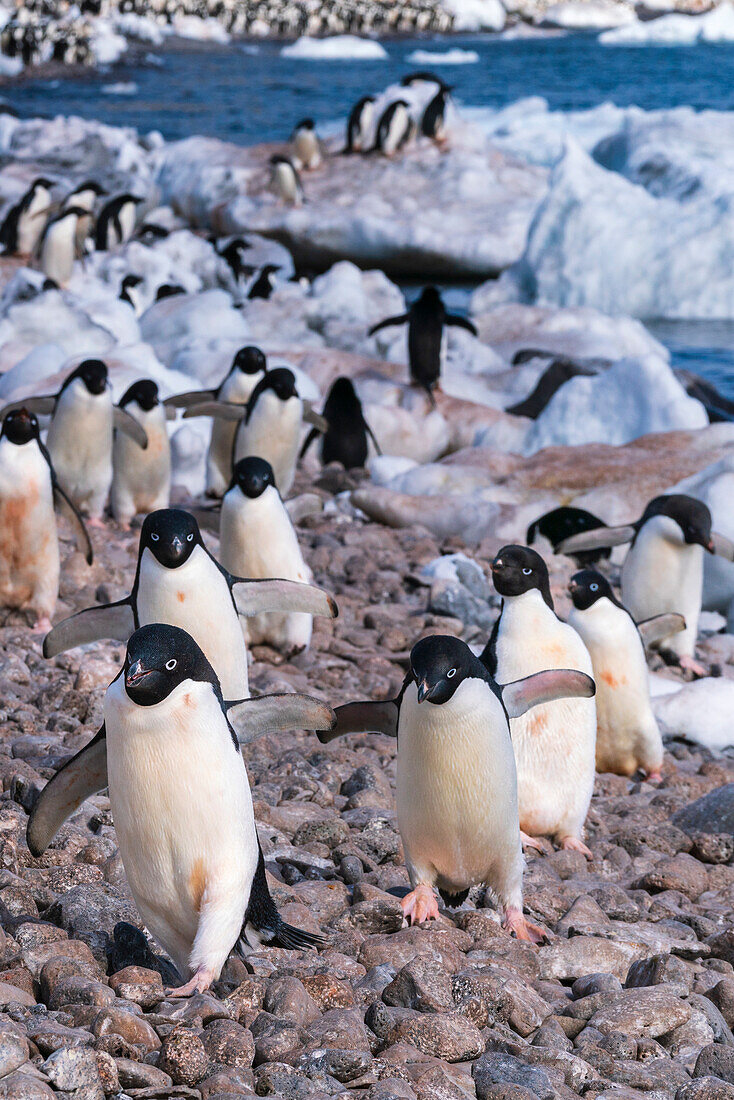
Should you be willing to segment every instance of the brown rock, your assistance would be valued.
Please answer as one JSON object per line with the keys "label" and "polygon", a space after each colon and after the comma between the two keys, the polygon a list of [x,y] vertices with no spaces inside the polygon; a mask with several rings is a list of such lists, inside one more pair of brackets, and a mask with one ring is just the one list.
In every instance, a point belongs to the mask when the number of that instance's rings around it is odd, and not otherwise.
{"label": "brown rock", "polygon": [[408,1019],[397,1024],[396,1037],[401,1040],[410,1043],[423,1053],[452,1062],[466,1061],[477,1057],[484,1051],[484,1043],[479,1029],[467,1018],[457,1013],[431,1013]]}
{"label": "brown rock", "polygon": [[687,1021],[691,1014],[691,1007],[674,994],[662,987],[653,987],[640,989],[626,990],[617,994],[600,994],[607,1002],[590,1017],[589,1025],[605,1034],[618,1030],[628,1036],[654,1038],[672,1031]]}
{"label": "brown rock", "polygon": [[209,1060],[201,1039],[189,1029],[180,1026],[175,1028],[163,1041],[160,1050],[158,1068],[169,1075],[174,1083],[194,1087],[206,1074]]}
{"label": "brown rock", "polygon": [[661,860],[639,880],[636,886],[653,894],[667,890],[677,890],[693,900],[707,889],[707,877],[705,868],[698,860],[687,854],[680,854],[671,858]]}
{"label": "brown rock", "polygon": [[120,998],[137,1003],[144,1010],[149,1010],[165,998],[162,978],[159,972],[136,966],[131,966],[123,969],[110,977],[109,982],[110,986]]}
{"label": "brown rock", "polygon": [[92,1027],[93,1034],[97,1037],[112,1035],[119,1035],[132,1046],[141,1046],[147,1051],[157,1050],[161,1046],[161,1042],[155,1030],[143,1017],[136,1015],[131,1011],[116,1007],[108,1007],[100,1011],[95,1018]]}
{"label": "brown rock", "polygon": [[212,1061],[236,1068],[248,1068],[252,1066],[255,1053],[255,1044],[251,1032],[236,1022],[229,1020],[215,1020],[204,1029],[201,1039],[206,1052]]}

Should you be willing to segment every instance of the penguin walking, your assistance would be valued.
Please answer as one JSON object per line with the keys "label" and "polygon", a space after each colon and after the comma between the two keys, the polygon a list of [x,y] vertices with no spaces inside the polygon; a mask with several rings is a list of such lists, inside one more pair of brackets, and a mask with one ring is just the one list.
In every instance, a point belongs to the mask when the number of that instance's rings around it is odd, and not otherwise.
{"label": "penguin walking", "polygon": [[[245,406],[257,385],[264,376],[267,369],[266,357],[258,347],[247,346],[240,349],[235,355],[228,373],[216,389],[204,391],[191,391],[166,399],[165,406],[186,409],[216,401]],[[211,437],[206,460],[206,496],[218,498],[223,496],[231,480],[233,447],[238,423],[213,416]]]}
{"label": "penguin walking", "polygon": [[[657,621],[652,620],[638,628],[629,612],[616,598],[608,581],[595,570],[581,570],[570,579],[569,590],[574,607],[567,621],[579,634],[590,654],[597,688],[596,699],[597,721],[596,766],[598,771],[630,776],[642,769],[650,782],[660,781],[663,756],[662,738],[651,707],[645,651],[641,633]],[[678,625],[682,629],[685,624],[681,616]]]}
{"label": "penguin walking", "polygon": [[447,134],[446,116],[450,100],[450,93],[453,88],[443,83],[436,93],[428,103],[423,112],[420,125],[421,134],[440,144],[446,141]]}
{"label": "penguin walking", "polygon": [[160,400],[157,384],[153,380],[143,379],[131,384],[118,405],[139,422],[147,438],[147,446],[143,448],[127,435],[118,431],[114,433],[113,452],[113,476],[110,498],[112,514],[117,522],[126,529],[135,515],[169,507],[171,472],[171,453],[166,421],[168,414],[175,417],[175,411],[166,409]]}
{"label": "penguin walking", "polygon": [[95,246],[98,251],[105,251],[116,247],[130,239],[134,233],[137,214],[137,207],[143,203],[144,199],[127,193],[116,196],[109,200],[100,211],[95,228]]}
{"label": "penguin walking", "polygon": [[375,143],[372,151],[381,151],[386,157],[391,157],[406,145],[414,131],[414,124],[411,116],[408,102],[402,98],[393,101],[385,108],[377,124]]}
{"label": "penguin walking", "polygon": [[341,463],[346,470],[364,467],[368,454],[368,438],[372,440],[377,453],[382,453],[372,430],[365,419],[361,402],[350,379],[343,376],[336,379],[329,390],[322,412],[323,417],[327,424],[326,431],[322,434],[314,427],[308,435],[301,450],[300,459],[304,456],[313,442],[321,434],[320,459],[323,465],[336,461]]}
{"label": "penguin walking", "polygon": [[343,151],[343,155],[365,151],[374,122],[374,109],[375,97],[371,95],[365,95],[356,102],[350,112],[347,124],[346,144]]}
{"label": "penguin walking", "polygon": [[34,254],[46,225],[51,204],[51,189],[54,183],[43,177],[37,177],[19,201],[11,206],[0,227],[0,242],[6,255],[21,255],[30,256]]}
{"label": "penguin walking", "polygon": [[22,406],[37,414],[53,414],[47,440],[48,450],[61,487],[78,508],[90,516],[90,526],[99,526],[112,480],[112,456],[113,426],[132,437],[140,447],[148,446],[144,429],[126,410],[114,407],[106,364],[99,360],[91,359],[83,362],[68,375],[58,393],[27,398],[6,407],[0,415],[4,415],[12,409]]}
{"label": "penguin walking", "polygon": [[73,273],[74,261],[82,256],[77,247],[77,238],[80,221],[88,217],[87,212],[80,207],[68,206],[48,220],[43,231],[39,246],[39,259],[41,269],[46,277],[52,280],[60,287],[66,287]]}
{"label": "penguin walking", "polygon": [[[234,467],[232,482],[222,501],[220,517],[220,557],[222,565],[233,575],[256,579],[265,578],[275,574],[289,580],[312,585],[313,575],[303,557],[291,517],[283,502],[276,486],[272,466],[262,458],[252,456],[239,460]],[[313,616],[301,613],[275,613],[271,612],[249,617],[243,624],[249,644],[267,644],[291,656],[307,648],[311,640]]]}
{"label": "penguin walking", "polygon": [[337,611],[335,601],[319,588],[282,579],[251,580],[233,576],[214,559],[203,542],[195,516],[180,509],[164,509],[148,514],[141,529],[135,579],[130,595],[119,602],[88,608],[58,623],[44,640],[44,655],[49,658],[74,647],[105,638],[126,642],[137,627],[156,622],[167,622],[190,632],[216,671],[226,698],[245,698],[249,695],[246,645],[238,615],[255,615],[265,611],[298,611],[335,618]]}
{"label": "penguin walking", "polygon": [[[511,722],[512,741],[517,764],[520,826],[524,845],[544,851],[536,837],[553,837],[562,848],[580,851],[591,860],[592,854],[582,840],[582,832],[593,790],[595,769],[596,713],[593,698],[567,698],[548,703]],[[502,610],[480,659],[494,677],[505,683],[549,669],[575,669],[592,676],[592,660],[579,634],[555,615],[547,567],[540,555],[526,547],[511,545],[502,548],[492,563],[492,577],[496,591],[502,596]]]}
{"label": "penguin walking", "polygon": [[61,505],[75,526],[77,543],[91,566],[93,557],[91,544],[80,515],[59,484],[49,454],[41,442],[37,417],[24,408],[19,408],[5,416],[0,433],[0,603],[2,607],[33,611],[38,615],[33,629],[45,632],[49,630],[58,595],[60,559],[54,503]]}
{"label": "penguin walking", "polygon": [[273,470],[278,491],[284,498],[292,487],[298,457],[300,434],[304,420],[323,432],[327,426],[324,418],[313,411],[308,403],[303,401],[298,394],[293,372],[287,368],[277,368],[266,372],[254,388],[246,407],[222,402],[198,405],[186,410],[184,417],[206,415],[239,421],[234,440],[232,460],[233,465],[243,457],[257,455],[268,461]]}
{"label": "penguin walking", "polygon": [[712,531],[711,512],[703,502],[684,494],[658,496],[648,503],[641,517],[630,525],[618,527],[603,526],[565,540],[558,548],[559,553],[568,554],[631,543],[622,568],[621,587],[622,602],[637,622],[673,611],[683,616],[686,626],[684,630],[659,639],[656,646],[664,659],[697,676],[705,676],[706,670],[694,657],[702,597],[704,551],[718,555],[730,561],[734,560],[734,543]]}
{"label": "penguin walking", "polygon": [[[257,835],[247,773],[235,734],[215,671],[191,635],[173,626],[157,623],[138,629],[128,641],[124,667],[104,694],[104,723],[91,743],[58,772],[40,795],[27,826],[29,850],[40,856],[64,820],[92,793],[108,785],[116,835],[128,884],[145,925],[187,981],[172,994],[181,997],[204,991],[217,979],[232,949],[242,953],[264,941],[294,950],[321,947],[323,938],[287,925],[280,916],[267,886],[263,854]],[[328,707],[311,698],[294,694],[275,697],[286,712],[273,723],[273,696],[248,701],[240,707],[242,723],[250,739],[274,728],[298,728],[316,721],[318,729],[328,728],[334,718]]]}
{"label": "penguin walking", "polygon": [[425,288],[405,314],[387,318],[371,327],[368,333],[369,337],[387,327],[408,323],[408,347],[410,372],[412,383],[426,390],[432,405],[436,405],[432,391],[438,386],[441,366],[441,346],[444,326],[462,327],[476,336],[478,332],[472,322],[458,315],[448,313],[438,290],[431,286]]}
{"label": "penguin walking", "polygon": [[274,155],[270,158],[271,172],[271,177],[273,188],[280,198],[285,202],[296,207],[302,206],[305,201],[304,191],[297,168],[291,159],[282,155]]}
{"label": "penguin walking", "polygon": [[525,919],[522,909],[523,858],[518,809],[518,783],[508,720],[517,720],[530,708],[572,696],[590,697],[594,691],[593,680],[581,672],[555,668],[501,686],[461,639],[439,635],[423,638],[411,650],[409,670],[396,700],[350,704],[337,708],[334,731],[318,734],[324,744],[340,734],[374,731],[398,738],[396,802],[398,819],[412,890],[401,902],[406,918],[413,924],[438,916],[434,887],[448,906],[461,906],[472,886],[483,884],[491,888],[503,909],[504,927],[521,939],[539,942],[545,934]]}
{"label": "penguin walking", "polygon": [[291,142],[294,154],[294,162],[300,169],[308,171],[314,170],[320,166],[323,159],[321,145],[315,131],[314,119],[310,118],[304,118],[297,124],[291,136]]}

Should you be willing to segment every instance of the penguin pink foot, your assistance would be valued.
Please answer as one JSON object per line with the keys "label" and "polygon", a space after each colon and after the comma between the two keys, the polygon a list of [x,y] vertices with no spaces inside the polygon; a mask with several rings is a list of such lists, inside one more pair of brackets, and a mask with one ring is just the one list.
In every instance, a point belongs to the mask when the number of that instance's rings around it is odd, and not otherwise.
{"label": "penguin pink foot", "polygon": [[546,855],[547,851],[542,841],[538,838],[533,837],[522,831],[520,833],[521,842],[523,849],[531,849],[537,851],[542,855]]}
{"label": "penguin pink foot", "polygon": [[104,520],[100,517],[95,517],[93,516],[86,519],[86,524],[88,528],[105,529],[106,526]]}
{"label": "penguin pink foot", "polygon": [[410,924],[418,924],[428,920],[438,918],[439,914],[436,896],[432,888],[424,884],[420,884],[400,901],[405,919]]}
{"label": "penguin pink foot", "polygon": [[503,924],[503,928],[519,940],[539,944],[548,940],[548,933],[540,927],[529,922],[520,909],[516,908],[507,908]]}
{"label": "penguin pink foot", "polygon": [[652,783],[660,783],[662,780],[662,774],[660,769],[658,769],[648,773],[645,777],[645,782]]}
{"label": "penguin pink foot", "polygon": [[166,990],[166,996],[172,998],[183,998],[207,991],[215,977],[213,970],[206,968],[199,968],[189,982],[179,987]]}
{"label": "penguin pink foot", "polygon": [[589,860],[593,860],[594,857],[592,852],[579,838],[572,836],[566,836],[561,839],[560,844],[561,850],[579,851]]}
{"label": "penguin pink foot", "polygon": [[52,626],[50,618],[47,616],[42,616],[37,619],[32,628],[34,633],[41,633],[45,635],[51,630]]}
{"label": "penguin pink foot", "polygon": [[702,678],[707,676],[708,672],[706,668],[692,657],[684,656],[680,658],[679,666],[682,670],[690,673],[697,678]]}

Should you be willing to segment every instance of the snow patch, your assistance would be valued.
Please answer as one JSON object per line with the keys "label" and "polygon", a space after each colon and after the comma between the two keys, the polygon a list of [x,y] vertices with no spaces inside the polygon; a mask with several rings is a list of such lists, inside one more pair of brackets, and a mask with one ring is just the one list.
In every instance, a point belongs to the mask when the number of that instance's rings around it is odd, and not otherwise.
{"label": "snow patch", "polygon": [[389,54],[379,42],[351,35],[340,35],[332,37],[320,39],[304,35],[294,43],[281,48],[281,56],[301,60],[340,60],[344,59],[361,60],[385,60]]}

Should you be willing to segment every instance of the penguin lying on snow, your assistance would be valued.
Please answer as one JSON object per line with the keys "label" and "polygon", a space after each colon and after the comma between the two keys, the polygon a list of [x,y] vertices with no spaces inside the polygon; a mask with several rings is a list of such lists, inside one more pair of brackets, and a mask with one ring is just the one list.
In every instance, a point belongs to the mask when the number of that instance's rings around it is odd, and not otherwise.
{"label": "penguin lying on snow", "polygon": [[73,647],[105,638],[126,641],[137,627],[154,622],[168,622],[190,632],[216,670],[226,698],[245,698],[248,694],[247,653],[238,615],[252,615],[267,611],[297,611],[335,618],[338,610],[333,599],[319,588],[282,579],[251,580],[233,576],[213,558],[204,545],[195,516],[180,509],[164,509],[147,515],[141,528],[136,575],[130,595],[119,602],[88,608],[60,622],[44,640],[44,655],[48,658]]}
{"label": "penguin lying on snow", "polygon": [[712,532],[711,512],[703,502],[684,494],[658,496],[648,503],[640,519],[627,526],[598,528],[565,540],[557,549],[558,553],[568,554],[631,543],[622,570],[621,585],[622,601],[636,620],[643,620],[668,612],[677,612],[684,616],[686,626],[684,630],[659,640],[657,648],[665,659],[701,677],[707,671],[694,658],[702,596],[704,550],[734,562],[734,544],[723,536]]}
{"label": "penguin lying on snow", "polygon": [[0,413],[0,417],[21,406],[39,415],[53,415],[46,443],[61,486],[77,507],[91,515],[91,525],[99,525],[112,480],[112,457],[113,427],[130,436],[142,448],[147,447],[147,437],[141,424],[124,409],[114,406],[106,366],[101,360],[91,359],[83,362],[67,376],[58,393],[27,398],[7,406]]}
{"label": "penguin lying on snow", "polygon": [[643,636],[658,627],[668,634],[672,625],[684,630],[686,621],[680,616],[659,616],[638,626],[624,606],[616,599],[608,581],[596,571],[584,570],[574,574],[568,586],[574,607],[568,621],[580,635],[590,654],[597,688],[596,699],[597,722],[596,765],[598,771],[630,776],[642,768],[650,781],[660,781],[663,756],[662,739],[651,705]]}
{"label": "penguin lying on snow", "polygon": [[[525,716],[514,718],[510,726],[517,765],[520,826],[524,845],[544,851],[536,837],[554,837],[563,849],[573,849],[593,858],[581,837],[593,790],[595,767],[596,716],[593,698],[568,698],[549,702]],[[527,547],[511,545],[502,548],[491,565],[495,589],[503,598],[500,615],[480,659],[493,677],[502,682],[512,681],[549,669],[576,669],[591,677],[593,663],[578,633],[558,619],[554,611],[547,568],[541,556]]]}
{"label": "penguin lying on snow", "polygon": [[28,410],[22,408],[9,413],[4,419],[0,433],[0,604],[5,607],[34,610],[38,617],[34,629],[47,631],[57,601],[60,566],[58,540],[53,503],[65,506],[66,513],[76,526],[77,544],[91,566],[93,556],[91,543],[79,513],[58,482],[49,454],[40,440],[38,420]]}
{"label": "penguin lying on snow", "polygon": [[433,391],[438,384],[441,366],[441,342],[445,325],[464,328],[476,336],[478,331],[471,321],[458,315],[448,313],[438,290],[431,286],[424,289],[405,314],[387,318],[370,328],[369,337],[389,326],[408,324],[408,347],[411,381],[425,390],[434,405]]}
{"label": "penguin lying on snow", "polygon": [[[560,545],[571,536],[606,526],[602,520],[586,510],[569,506],[561,506],[546,513],[531,523],[527,530],[526,543],[532,547],[538,536],[546,538],[551,544],[554,554],[558,552]],[[609,548],[601,548],[591,551],[580,551],[571,555],[579,567],[590,566],[603,559],[609,558],[611,552]]]}
{"label": "penguin lying on snow", "polygon": [[[229,371],[218,387],[212,390],[190,391],[166,399],[165,403],[167,407],[188,409],[194,406],[219,401],[245,406],[259,381],[264,377],[267,367],[265,355],[259,348],[252,346],[242,347],[235,355]],[[214,417],[212,423],[212,432],[206,460],[206,492],[208,496],[221,497],[226,490],[231,478],[233,446],[238,425],[230,420]]]}
{"label": "penguin lying on snow", "polygon": [[433,888],[437,887],[446,905],[461,906],[472,886],[484,884],[491,888],[503,909],[504,927],[521,939],[539,942],[545,933],[527,921],[522,912],[523,856],[519,829],[517,779],[508,723],[532,707],[569,696],[590,697],[594,692],[593,680],[580,671],[555,669],[503,685],[498,684],[463,641],[449,636],[430,636],[419,641],[411,651],[409,670],[397,699],[380,702],[353,703],[337,708],[334,730],[318,735],[325,744],[341,734],[376,731],[398,738],[396,802],[398,819],[412,890],[401,902],[406,917],[414,924],[439,915]]}
{"label": "penguin lying on snow", "polygon": [[135,515],[167,507],[170,495],[171,467],[170,443],[166,424],[167,416],[175,417],[174,410],[165,408],[159,398],[158,386],[153,380],[143,379],[131,384],[118,405],[139,422],[147,438],[148,446],[144,448],[124,433],[115,432],[113,447],[113,478],[110,497],[111,509],[115,520],[124,527],[128,526]]}
{"label": "penguin lying on snow", "polygon": [[340,462],[346,470],[364,467],[368,454],[368,436],[372,441],[379,456],[381,452],[378,442],[364,416],[361,402],[350,379],[342,376],[334,381],[327,396],[322,412],[327,428],[322,434],[318,428],[313,428],[304,442],[299,458],[303,458],[316,438],[321,434],[320,457],[322,464],[326,465],[335,461]]}
{"label": "penguin lying on snow", "polygon": [[[39,797],[28,824],[27,839],[31,853],[41,855],[61,825],[88,795],[108,786],[116,834],[128,884],[145,925],[189,981],[172,993],[181,997],[204,991],[217,979],[231,951],[268,941],[293,950],[320,946],[324,939],[284,923],[267,888],[263,855],[256,832],[250,788],[237,737],[230,724],[217,675],[194,640],[182,629],[158,623],[139,628],[128,641],[124,667],[109,687],[104,699],[104,723],[92,742],[55,775]],[[329,707],[307,696],[282,695],[247,701],[239,710],[248,739],[277,728],[329,728],[334,719]]]}
{"label": "penguin lying on snow", "polygon": [[51,204],[51,190],[53,182],[43,177],[36,178],[19,201],[11,206],[0,227],[0,241],[5,255],[32,255],[35,251],[44,229]]}

